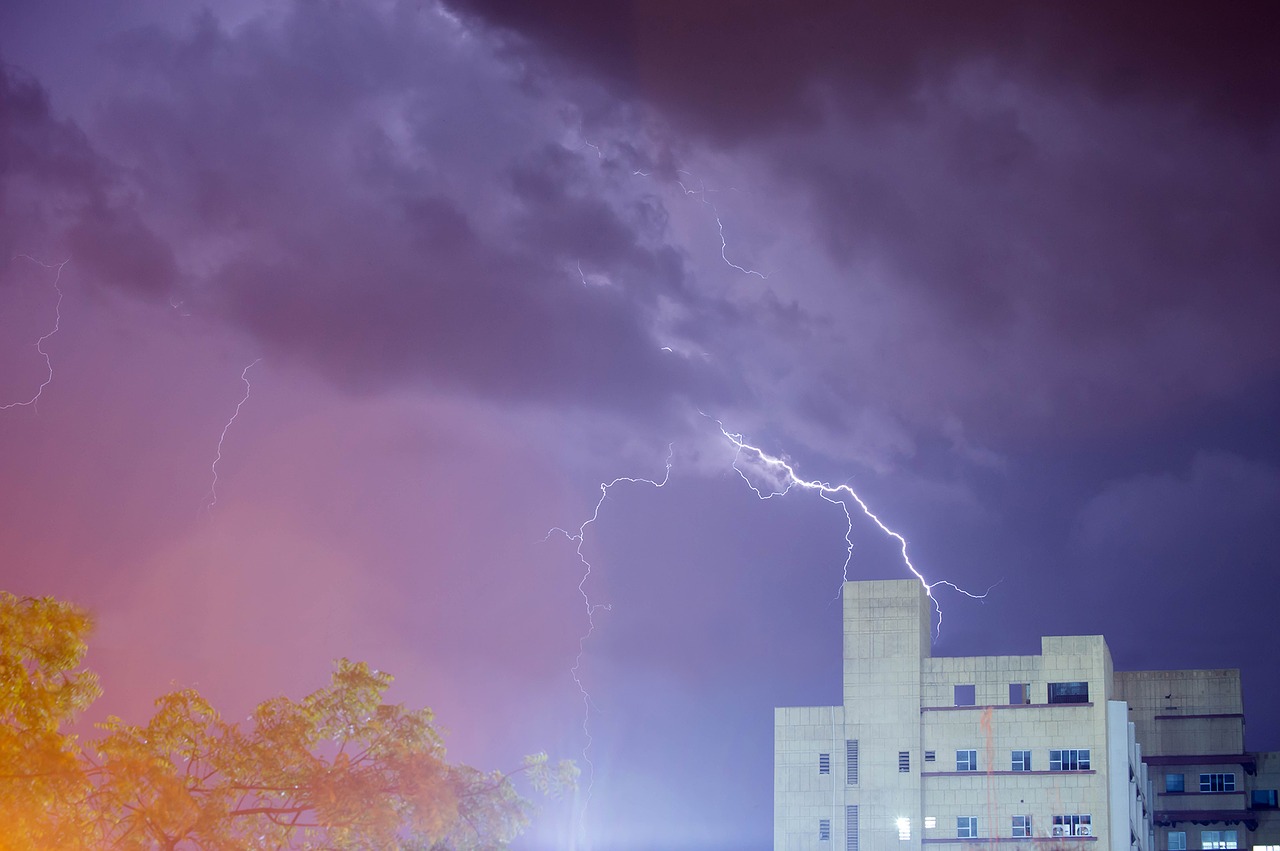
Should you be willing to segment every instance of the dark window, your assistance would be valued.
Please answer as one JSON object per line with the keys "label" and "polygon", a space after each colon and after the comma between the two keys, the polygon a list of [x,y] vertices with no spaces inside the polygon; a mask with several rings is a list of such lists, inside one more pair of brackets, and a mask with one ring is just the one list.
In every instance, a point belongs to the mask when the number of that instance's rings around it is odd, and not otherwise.
{"label": "dark window", "polygon": [[978,822],[977,817],[967,816],[962,816],[957,818],[957,838],[976,838],[979,836],[978,831]]}
{"label": "dark window", "polygon": [[1254,789],[1251,794],[1251,803],[1254,808],[1259,808],[1274,809],[1278,807],[1277,798],[1277,790]]}
{"label": "dark window", "polygon": [[959,706],[973,706],[976,702],[976,690],[974,684],[954,685],[954,705]]}
{"label": "dark window", "polygon": [[1201,773],[1199,777],[1200,793],[1234,792],[1236,787],[1234,773]]}
{"label": "dark window", "polygon": [[826,775],[830,774],[830,753],[819,753],[819,768],[820,774]]}
{"label": "dark window", "polygon": [[977,771],[976,750],[968,749],[970,750],[957,750],[956,755],[956,771]]}
{"label": "dark window", "polygon": [[1185,791],[1184,778],[1184,774],[1179,773],[1175,774],[1166,774],[1166,792],[1171,792],[1180,793]]}
{"label": "dark window", "polygon": [[900,773],[910,772],[910,760],[909,751],[900,751],[898,754],[898,769]]}
{"label": "dark window", "polygon": [[1014,750],[1012,753],[1012,771],[1032,771],[1031,750]]}
{"label": "dark window", "polygon": [[1025,705],[1031,703],[1030,684],[1022,683],[1012,683],[1009,687],[1009,705]]}
{"label": "dark window", "polygon": [[829,819],[820,819],[819,824],[819,841],[829,841],[831,837],[831,823]]}
{"label": "dark window", "polygon": [[1061,682],[1061,683],[1048,683],[1048,703],[1053,704],[1076,703],[1089,703],[1088,682]]}
{"label": "dark window", "polygon": [[1028,815],[1015,816],[1012,816],[1012,837],[1029,837],[1033,836],[1032,829],[1032,817]]}

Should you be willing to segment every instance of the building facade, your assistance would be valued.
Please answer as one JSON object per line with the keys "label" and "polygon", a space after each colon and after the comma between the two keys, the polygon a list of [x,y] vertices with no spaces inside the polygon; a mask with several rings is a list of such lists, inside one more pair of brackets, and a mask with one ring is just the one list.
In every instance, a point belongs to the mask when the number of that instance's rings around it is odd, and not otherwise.
{"label": "building facade", "polygon": [[[1243,778],[1274,778],[1280,762],[1245,754],[1238,671],[1116,672],[1102,636],[1044,637],[1038,656],[931,657],[931,605],[920,583],[906,580],[845,583],[843,597],[843,700],[841,706],[777,708],[775,715],[775,850],[812,849],[920,849],[925,846],[1162,851],[1183,848],[1260,848],[1269,835],[1275,794]],[[1182,773],[1185,792],[1168,791],[1177,773]],[[1180,704],[1162,703],[1177,692]]]}

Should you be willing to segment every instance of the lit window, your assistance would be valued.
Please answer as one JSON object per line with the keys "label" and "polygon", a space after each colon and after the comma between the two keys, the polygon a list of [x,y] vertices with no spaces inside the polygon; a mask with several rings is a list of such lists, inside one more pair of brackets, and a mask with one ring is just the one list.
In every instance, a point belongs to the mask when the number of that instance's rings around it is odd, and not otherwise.
{"label": "lit window", "polygon": [[820,774],[826,775],[830,774],[830,753],[819,753],[819,770]]}
{"label": "lit window", "polygon": [[1176,774],[1166,774],[1166,792],[1180,793],[1185,791],[1184,778],[1184,774],[1178,773]]}
{"label": "lit window", "polygon": [[956,771],[978,771],[977,767],[976,750],[958,750],[956,753]]}
{"label": "lit window", "polygon": [[1199,777],[1200,792],[1204,793],[1235,792],[1235,773],[1201,773]]}
{"label": "lit window", "polygon": [[819,841],[830,841],[831,837],[831,824],[830,819],[819,819]]}
{"label": "lit window", "polygon": [[1016,815],[1012,817],[1012,837],[1029,837],[1033,836],[1032,829],[1032,817],[1029,815]]}
{"label": "lit window", "polygon": [[954,705],[959,706],[973,706],[976,702],[976,690],[974,684],[954,685]]}
{"label": "lit window", "polygon": [[898,769],[900,773],[905,773],[910,771],[910,760],[909,751],[900,751],[898,754]]}
{"label": "lit window", "polygon": [[1048,703],[1052,704],[1075,703],[1089,703],[1088,682],[1083,682],[1048,683]]}
{"label": "lit window", "polygon": [[1014,750],[1012,753],[1012,771],[1032,771],[1031,750]]}
{"label": "lit window", "polygon": [[1170,831],[1168,835],[1168,847],[1169,851],[1186,851],[1187,847],[1186,842],[1186,831]]}
{"label": "lit window", "polygon": [[924,825],[925,829],[936,829],[936,817],[932,816],[926,816],[924,819]]}
{"label": "lit window", "polygon": [[1012,683],[1009,687],[1009,705],[1026,705],[1031,703],[1030,684],[1024,683]]}
{"label": "lit window", "polygon": [[911,837],[911,823],[909,818],[901,817],[896,819],[895,823],[900,841],[910,841]]}
{"label": "lit window", "polygon": [[978,817],[966,816],[957,817],[957,834],[958,838],[976,838],[979,836],[978,831]]}
{"label": "lit window", "polygon": [[1237,830],[1222,830],[1220,831],[1201,831],[1201,849],[1238,849]]}
{"label": "lit window", "polygon": [[1083,771],[1090,770],[1090,751],[1086,749],[1065,749],[1061,750],[1050,750],[1050,771]]}

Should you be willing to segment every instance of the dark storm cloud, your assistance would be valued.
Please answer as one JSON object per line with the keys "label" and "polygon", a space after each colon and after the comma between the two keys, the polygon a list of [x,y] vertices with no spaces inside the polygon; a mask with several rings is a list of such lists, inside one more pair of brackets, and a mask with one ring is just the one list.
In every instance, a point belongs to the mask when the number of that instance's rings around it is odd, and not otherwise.
{"label": "dark storm cloud", "polygon": [[[361,6],[296,4],[280,19],[259,19],[228,29],[206,12],[178,33],[154,26],[132,30],[112,40],[111,94],[93,123],[95,140],[126,180],[134,206],[108,215],[101,201],[89,202],[67,238],[70,251],[102,277],[129,288],[159,293],[180,282],[186,301],[216,311],[249,330],[272,350],[286,351],[351,387],[369,388],[423,379],[435,387],[514,398],[620,407],[647,406],[684,389],[712,395],[706,367],[665,354],[652,334],[659,299],[691,300],[683,256],[667,242],[665,213],[655,199],[616,191],[621,172],[603,170],[591,148],[566,148],[579,104],[593,95],[580,85],[580,101],[566,101],[517,64],[496,57],[494,46],[427,10],[398,9],[386,15]],[[101,159],[80,142],[95,200]]]}
{"label": "dark storm cloud", "polygon": [[948,75],[954,66],[976,58],[1052,85],[1077,83],[1109,98],[1163,99],[1188,103],[1213,115],[1261,129],[1276,119],[1280,66],[1265,14],[1246,3],[1208,10],[1202,4],[1093,2],[1036,4],[1010,2],[924,3],[735,2],[731,0],[597,3],[590,0],[454,0],[449,5],[529,37],[614,82],[623,93],[662,104],[695,128],[725,140],[773,132],[782,124],[816,122],[821,115],[809,98],[815,85],[833,89],[844,103],[869,116],[903,111],[921,86]]}
{"label": "dark storm cloud", "polygon": [[[142,223],[128,204],[116,201],[120,189],[114,169],[98,155],[81,131],[72,123],[55,117],[46,93],[35,80],[0,61],[0,251],[9,256],[34,251],[52,259],[52,253],[70,249],[85,266],[127,289],[162,290],[173,284],[174,261],[167,247]],[[49,231],[65,230],[65,243],[49,239]]]}
{"label": "dark storm cloud", "polygon": [[[1212,13],[1162,4],[951,4],[595,3],[458,0],[453,6],[514,34],[528,56],[554,56],[586,74],[610,81],[615,91],[657,107],[683,133],[764,165],[778,186],[807,197],[806,220],[828,255],[835,284],[787,278],[785,268],[769,282],[784,298],[849,330],[846,340],[833,333],[806,355],[807,397],[834,399],[831,421],[853,418],[865,403],[935,418],[951,414],[1053,433],[1142,421],[1204,392],[1228,393],[1280,368],[1272,327],[1279,305],[1280,249],[1270,235],[1280,228],[1280,170],[1273,132],[1280,109],[1280,61],[1265,35],[1267,22],[1241,6]],[[858,330],[854,317],[869,309],[890,317],[884,326]],[[821,304],[824,285],[846,291],[839,309]],[[810,323],[805,334],[827,333]]]}

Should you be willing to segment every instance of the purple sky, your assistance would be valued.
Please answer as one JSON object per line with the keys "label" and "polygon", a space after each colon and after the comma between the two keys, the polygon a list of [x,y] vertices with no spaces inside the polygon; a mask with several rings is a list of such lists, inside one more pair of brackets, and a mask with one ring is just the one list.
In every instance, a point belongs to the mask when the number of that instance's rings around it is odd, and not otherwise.
{"label": "purple sky", "polygon": [[[224,2],[214,11],[174,0],[0,3],[0,404],[2,586],[19,594],[58,594],[98,614],[91,659],[107,689],[93,716],[144,720],[152,697],[195,684],[232,718],[277,692],[300,695],[322,684],[332,659],[343,654],[397,675],[394,699],[435,708],[457,759],[509,768],[535,750],[583,760],[583,701],[569,672],[587,623],[574,545],[560,536],[592,515],[601,483],[622,475],[660,479],[670,446],[672,478],[663,489],[623,483],[611,491],[585,547],[598,630],[584,646],[595,767],[585,822],[581,804],[551,804],[521,847],[768,848],[771,838],[772,707],[839,701],[839,606],[832,605],[844,559],[844,517],[813,493],[760,501],[734,471],[732,449],[709,417],[784,455],[803,476],[851,485],[909,545],[928,579],[977,590],[996,585],[982,604],[939,589],[945,620],[935,655],[1038,652],[1038,635],[1103,632],[1119,668],[1242,667],[1250,749],[1280,748],[1275,628],[1280,517],[1280,58],[1266,20],[1157,3]],[[906,576],[894,542],[864,519],[854,524],[851,578]],[[222,446],[216,505],[208,507],[219,434],[253,385]]]}

